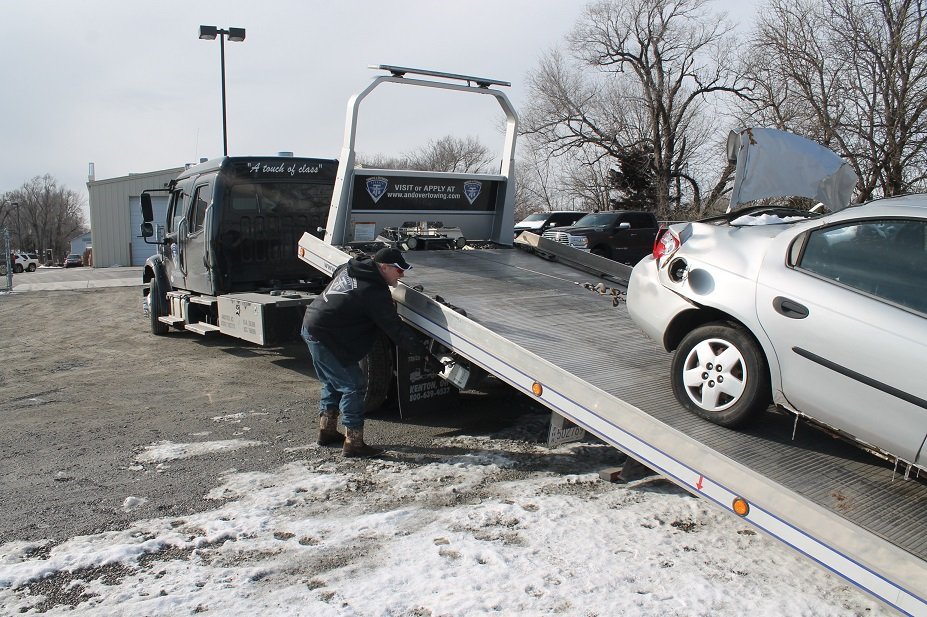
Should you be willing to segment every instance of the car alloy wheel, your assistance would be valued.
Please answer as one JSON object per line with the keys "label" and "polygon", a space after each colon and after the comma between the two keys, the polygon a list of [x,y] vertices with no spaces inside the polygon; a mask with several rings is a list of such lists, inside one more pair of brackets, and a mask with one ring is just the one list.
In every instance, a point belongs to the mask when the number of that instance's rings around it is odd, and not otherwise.
{"label": "car alloy wheel", "polygon": [[681,404],[698,415],[722,426],[734,427],[746,424],[768,406],[770,395],[768,370],[761,349],[750,334],[734,323],[718,322],[697,328],[687,335],[680,344],[672,361],[672,385],[675,396]]}

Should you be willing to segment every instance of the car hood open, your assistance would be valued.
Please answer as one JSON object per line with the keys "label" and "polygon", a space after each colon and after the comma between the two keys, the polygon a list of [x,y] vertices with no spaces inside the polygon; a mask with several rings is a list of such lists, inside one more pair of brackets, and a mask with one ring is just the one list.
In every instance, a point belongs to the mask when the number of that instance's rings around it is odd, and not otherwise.
{"label": "car hood open", "polygon": [[846,208],[849,204],[858,178],[847,162],[832,151],[811,140],[783,131],[764,128],[746,128],[731,132],[728,137],[727,150],[729,160],[736,163],[734,184],[728,211],[738,209],[742,204],[762,198],[801,196],[816,199],[833,212]]}

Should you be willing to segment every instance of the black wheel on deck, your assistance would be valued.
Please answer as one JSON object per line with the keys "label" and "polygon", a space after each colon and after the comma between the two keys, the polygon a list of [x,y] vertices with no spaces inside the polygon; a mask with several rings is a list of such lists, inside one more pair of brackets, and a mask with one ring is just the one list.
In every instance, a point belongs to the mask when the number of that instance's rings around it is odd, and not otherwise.
{"label": "black wheel on deck", "polygon": [[156,276],[151,279],[149,286],[149,311],[151,330],[152,334],[160,336],[167,334],[169,330],[169,326],[158,319],[158,317],[168,314],[165,308],[166,304],[166,299],[163,292],[160,287]]}
{"label": "black wheel on deck", "polygon": [[367,393],[365,399],[365,412],[370,412],[379,408],[386,400],[392,386],[394,378],[394,352],[392,343],[384,333],[378,333],[371,351],[361,362],[361,368],[364,372],[367,379]]}

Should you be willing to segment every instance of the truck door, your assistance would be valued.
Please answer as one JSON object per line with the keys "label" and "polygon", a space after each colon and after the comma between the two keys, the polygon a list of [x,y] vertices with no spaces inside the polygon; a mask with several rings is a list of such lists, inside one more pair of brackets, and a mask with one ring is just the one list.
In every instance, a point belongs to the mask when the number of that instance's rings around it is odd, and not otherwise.
{"label": "truck door", "polygon": [[210,235],[212,227],[209,223],[213,199],[213,177],[199,178],[193,192],[185,219],[186,227],[186,239],[181,253],[183,269],[185,273],[185,289],[211,295],[215,293],[211,272],[212,265],[211,240]]}
{"label": "truck door", "polygon": [[652,250],[653,237],[656,231],[653,227],[652,215],[646,213],[624,212],[616,220],[613,235],[613,259],[627,264],[633,265]]}
{"label": "truck door", "polygon": [[166,273],[172,288],[177,289],[186,289],[186,273],[184,267],[184,253],[188,224],[184,215],[189,201],[188,182],[183,185],[178,185],[171,193],[165,225],[165,242],[163,256]]}

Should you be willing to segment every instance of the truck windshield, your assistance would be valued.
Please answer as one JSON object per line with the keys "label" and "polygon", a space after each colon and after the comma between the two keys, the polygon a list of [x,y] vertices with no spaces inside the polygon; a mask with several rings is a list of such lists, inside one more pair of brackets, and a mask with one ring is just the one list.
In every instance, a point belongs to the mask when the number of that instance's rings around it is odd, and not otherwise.
{"label": "truck windshield", "polygon": [[574,224],[575,227],[586,227],[607,226],[614,222],[619,213],[616,212],[607,212],[603,213],[594,213],[585,215]]}

